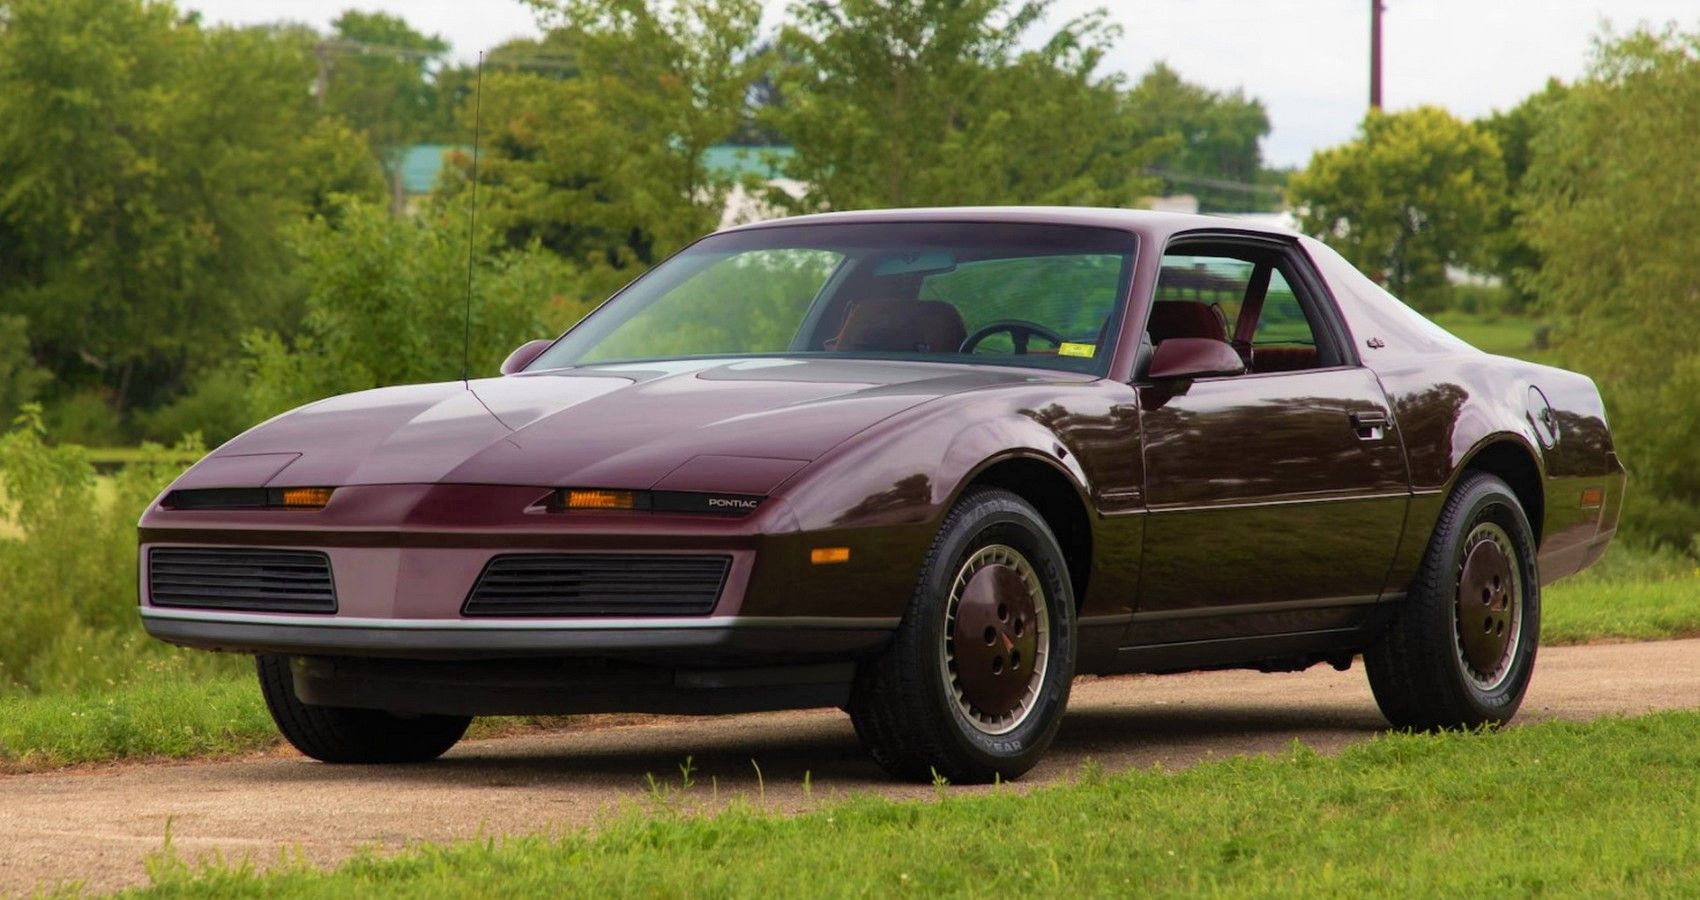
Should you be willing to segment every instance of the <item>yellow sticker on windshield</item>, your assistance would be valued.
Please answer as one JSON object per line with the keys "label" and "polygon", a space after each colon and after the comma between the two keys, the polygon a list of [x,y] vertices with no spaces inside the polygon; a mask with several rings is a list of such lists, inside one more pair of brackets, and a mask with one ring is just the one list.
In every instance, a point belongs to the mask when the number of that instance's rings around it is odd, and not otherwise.
{"label": "yellow sticker on windshield", "polygon": [[1089,358],[1095,356],[1095,345],[1087,343],[1062,342],[1059,347],[1058,352],[1059,356],[1080,357]]}

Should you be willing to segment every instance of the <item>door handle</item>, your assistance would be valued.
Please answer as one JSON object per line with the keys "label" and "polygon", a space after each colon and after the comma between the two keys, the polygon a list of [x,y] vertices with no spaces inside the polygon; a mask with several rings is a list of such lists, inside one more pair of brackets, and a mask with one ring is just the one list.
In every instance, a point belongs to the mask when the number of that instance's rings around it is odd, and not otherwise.
{"label": "door handle", "polygon": [[1379,440],[1383,438],[1388,421],[1387,415],[1382,412],[1356,412],[1348,414],[1354,430],[1360,440]]}

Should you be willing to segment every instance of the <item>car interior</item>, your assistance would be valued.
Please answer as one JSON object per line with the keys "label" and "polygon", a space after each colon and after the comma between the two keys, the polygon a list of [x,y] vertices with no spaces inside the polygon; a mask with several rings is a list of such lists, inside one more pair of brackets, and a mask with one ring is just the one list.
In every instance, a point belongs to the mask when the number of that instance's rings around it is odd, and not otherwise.
{"label": "car interior", "polygon": [[[1008,277],[996,283],[953,275],[979,267],[996,268],[1000,275],[1017,277],[1072,261],[1068,256],[955,261],[934,270],[892,272],[873,265],[842,283],[833,304],[839,311],[838,325],[816,333],[832,334],[818,345],[825,351],[851,353],[988,353],[1048,357],[1095,354],[1104,344],[1114,309],[1114,280],[1100,282],[1095,298],[1067,292],[1051,297],[1016,297]],[[1304,303],[1276,254],[1208,249],[1165,256],[1145,335],[1152,347],[1172,337],[1201,338],[1228,343],[1244,362],[1248,375],[1303,371],[1335,364]]]}
{"label": "car interior", "polygon": [[1329,347],[1319,336],[1314,313],[1289,279],[1285,265],[1276,253],[1203,249],[1165,255],[1145,335],[1153,347],[1172,338],[1199,338],[1227,343],[1239,355],[1249,374],[1303,371],[1337,364]]}
{"label": "car interior", "polygon": [[1124,289],[1123,257],[1115,254],[1061,254],[972,257],[937,251],[906,264],[879,257],[856,262],[833,289],[814,331],[813,349],[842,353],[959,354],[1035,357],[1037,361],[1090,363],[1099,354]]}
{"label": "car interior", "polygon": [[893,352],[948,353],[957,352],[968,336],[962,316],[954,306],[944,301],[904,300],[870,300],[861,301],[851,306],[837,335],[824,343],[825,350],[840,352]]}

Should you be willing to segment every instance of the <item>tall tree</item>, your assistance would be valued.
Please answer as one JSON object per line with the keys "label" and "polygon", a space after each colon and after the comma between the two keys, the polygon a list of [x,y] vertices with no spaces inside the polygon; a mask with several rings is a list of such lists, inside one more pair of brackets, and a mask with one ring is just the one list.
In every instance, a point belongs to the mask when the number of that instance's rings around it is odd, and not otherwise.
{"label": "tall tree", "polygon": [[[569,80],[579,76],[578,49],[569,43],[571,35],[561,29],[552,29],[537,38],[515,38],[492,47],[483,56],[483,69],[492,74],[501,72],[533,74],[545,80]],[[472,108],[478,75],[476,63],[444,63],[432,75],[436,98],[433,120],[421,139],[425,142],[458,145],[469,144],[471,136],[471,122],[467,112]]]}
{"label": "tall tree", "polygon": [[1443,304],[1448,292],[1447,266],[1481,268],[1489,260],[1484,246],[1505,195],[1504,164],[1492,136],[1434,106],[1393,113],[1373,110],[1365,117],[1355,141],[1316,153],[1307,168],[1291,177],[1287,190],[1305,231],[1326,238],[1355,264],[1407,301],[1430,308]]}
{"label": "tall tree", "polygon": [[1262,101],[1246,97],[1241,89],[1221,93],[1183,80],[1177,71],[1159,61],[1127,94],[1128,115],[1133,116],[1137,133],[1146,138],[1173,137],[1173,147],[1154,161],[1168,190],[1198,195],[1202,207],[1208,210],[1263,209],[1279,199],[1279,191],[1259,184],[1262,171],[1261,141],[1269,134],[1270,122]]}
{"label": "tall tree", "polygon": [[1494,137],[1501,151],[1506,170],[1507,198],[1501,207],[1487,247],[1489,255],[1488,268],[1500,277],[1508,292],[1508,306],[1513,311],[1522,311],[1533,301],[1529,283],[1541,266],[1541,256],[1525,236],[1522,221],[1526,176],[1533,158],[1541,130],[1554,115],[1568,93],[1567,86],[1553,78],[1541,91],[1531,95],[1509,110],[1493,114],[1477,124]]}
{"label": "tall tree", "polygon": [[[718,224],[730,179],[706,168],[703,152],[736,131],[755,70],[752,60],[761,10],[759,0],[572,0],[543,9],[543,23],[564,34],[547,41],[575,48],[578,77],[562,78],[552,70],[487,70],[483,101],[486,144],[479,174],[488,188],[481,216],[516,249],[536,243],[604,276],[596,283],[612,287]],[[462,188],[451,174],[446,197]]]}
{"label": "tall tree", "polygon": [[168,4],[134,0],[8,0],[0,26],[0,311],[27,315],[34,355],[55,377],[55,393],[94,392],[119,411],[156,400],[180,387],[185,373],[228,355],[242,326],[288,320],[296,296],[276,234],[312,201],[302,195],[311,180],[321,188],[359,180],[299,175],[296,165],[309,151],[334,159],[337,134],[313,135],[312,62],[295,30],[270,28],[202,30]]}
{"label": "tall tree", "polygon": [[1643,30],[1599,44],[1587,76],[1552,106],[1535,142],[1525,182],[1523,237],[1540,256],[1540,268],[1531,281],[1540,310],[1555,321],[1555,344],[1562,358],[1597,378],[1610,405],[1618,444],[1637,480],[1627,499],[1626,526],[1683,549],[1700,549],[1700,472],[1694,465],[1694,448],[1700,441],[1700,355],[1689,327],[1700,304],[1694,249],[1700,235],[1700,158],[1692,150],[1694,135],[1700,134],[1700,33]]}
{"label": "tall tree", "polygon": [[440,121],[440,94],[432,75],[450,48],[440,37],[416,32],[401,18],[384,13],[365,13],[349,10],[333,22],[333,35],[315,46],[319,66],[317,86],[324,108],[341,115],[367,138],[373,155],[383,166],[390,182],[392,214],[401,214],[405,201],[401,165],[408,146],[432,136]]}
{"label": "tall tree", "polygon": [[809,185],[802,205],[813,209],[964,203],[1068,202],[1125,205],[1156,185],[1139,174],[1158,148],[1136,138],[1119,112],[1119,81],[1095,73],[1115,33],[1101,11],[1070,21],[1030,51],[1032,30],[1054,0],[846,0],[842,2],[793,2],[779,43],[788,64],[779,83],[787,102],[772,113],[772,122],[796,147],[787,173]]}

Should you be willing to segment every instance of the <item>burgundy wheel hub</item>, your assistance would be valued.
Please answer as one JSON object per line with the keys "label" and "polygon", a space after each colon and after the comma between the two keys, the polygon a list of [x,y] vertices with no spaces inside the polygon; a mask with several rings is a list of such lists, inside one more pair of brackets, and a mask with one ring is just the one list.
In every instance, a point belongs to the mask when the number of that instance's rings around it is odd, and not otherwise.
{"label": "burgundy wheel hub", "polygon": [[1517,644],[1520,613],[1520,586],[1514,570],[1514,561],[1501,541],[1504,535],[1497,528],[1483,527],[1473,532],[1459,576],[1457,602],[1457,635],[1461,658],[1475,679],[1485,684],[1497,684],[1509,666]]}
{"label": "burgundy wheel hub", "polygon": [[1014,714],[1023,707],[1038,661],[1039,620],[1034,591],[1016,568],[1004,563],[990,563],[972,572],[961,592],[952,633],[955,681],[966,702],[984,718],[997,719]]}

